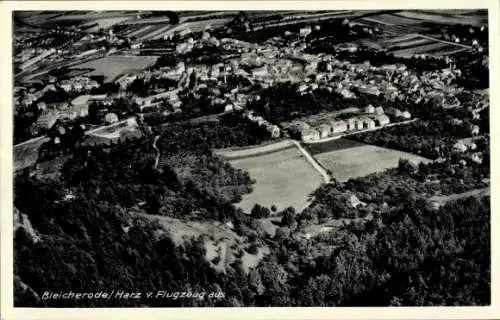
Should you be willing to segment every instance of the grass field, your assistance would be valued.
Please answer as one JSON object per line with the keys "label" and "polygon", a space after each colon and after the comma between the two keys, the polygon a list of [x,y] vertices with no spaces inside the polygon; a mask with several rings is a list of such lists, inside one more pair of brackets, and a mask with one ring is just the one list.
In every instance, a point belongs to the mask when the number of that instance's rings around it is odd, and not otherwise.
{"label": "grass field", "polygon": [[474,196],[474,197],[479,198],[485,197],[490,195],[490,188],[488,187],[489,188],[476,189],[462,193],[449,195],[443,196],[445,195],[430,197],[428,200],[436,205],[436,207],[440,207],[451,201],[455,201],[461,199]]}
{"label": "grass field", "polygon": [[280,142],[276,145],[268,145],[240,151],[234,151],[232,158],[230,152],[217,152],[225,158],[236,168],[245,170],[249,172],[251,178],[256,180],[253,192],[243,196],[243,200],[237,205],[246,212],[250,212],[253,206],[258,203],[268,207],[276,205],[277,209],[281,210],[289,206],[294,207],[298,212],[308,205],[308,200],[310,193],[316,189],[322,182],[322,177],[307,161],[296,147],[289,147],[286,142]]}
{"label": "grass field", "polygon": [[50,139],[44,136],[43,137],[32,139],[24,142],[17,145],[13,146],[13,167],[14,171],[15,171],[34,165],[38,159],[40,149],[44,143],[49,141]]}
{"label": "grass field", "polygon": [[350,179],[364,176],[391,168],[397,167],[401,157],[409,160],[413,160],[417,162],[429,162],[430,160],[419,156],[408,153],[370,145],[357,145],[359,146],[337,148],[331,151],[315,154],[314,156],[323,167],[330,171],[335,179],[342,182]]}
{"label": "grass field", "polygon": [[92,69],[92,71],[86,75],[93,76],[105,76],[104,82],[109,82],[115,79],[121,75],[129,72],[140,71],[154,64],[158,58],[157,56],[110,56],[86,62],[74,67],[78,69]]}
{"label": "grass field", "polygon": [[[236,234],[229,226],[213,221],[185,221],[165,216],[147,214],[143,212],[134,213],[150,220],[157,221],[162,228],[168,233],[177,246],[183,245],[185,241],[202,237],[205,250],[205,259],[210,263],[211,267],[220,272],[225,272],[229,265],[235,261],[239,251],[248,245],[247,239]],[[260,246],[256,255],[250,254],[245,251],[241,257],[242,268],[247,272],[252,268],[256,267],[262,258],[270,253],[268,246]]]}

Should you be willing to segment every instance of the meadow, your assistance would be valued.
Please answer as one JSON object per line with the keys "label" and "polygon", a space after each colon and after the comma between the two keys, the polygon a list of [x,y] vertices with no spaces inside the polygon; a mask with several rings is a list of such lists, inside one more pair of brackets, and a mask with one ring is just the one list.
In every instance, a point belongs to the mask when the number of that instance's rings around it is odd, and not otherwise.
{"label": "meadow", "polygon": [[89,76],[104,76],[104,82],[110,82],[122,75],[129,72],[140,71],[154,64],[158,58],[157,56],[107,56],[107,57],[89,61],[79,65],[76,65],[75,68],[80,69],[90,69],[94,70],[87,74]]}
{"label": "meadow", "polygon": [[316,159],[325,169],[329,170],[334,178],[341,182],[354,178],[365,176],[374,173],[387,170],[398,166],[400,157],[417,162],[429,162],[430,160],[419,156],[404,152],[370,145],[358,145],[358,146],[336,149],[331,151],[320,153],[313,155]]}
{"label": "meadow", "polygon": [[229,160],[232,166],[249,172],[251,178],[257,182],[253,185],[253,191],[249,194],[244,195],[242,201],[236,205],[246,212],[249,213],[255,204],[259,204],[270,207],[274,204],[279,211],[291,206],[297,211],[304,209],[309,203],[309,195],[313,191],[323,182],[320,174],[308,163],[299,150],[291,146],[287,146],[285,142],[280,142],[277,146],[269,145],[262,147],[257,147],[252,150],[247,149],[241,152],[235,151],[231,160],[230,152],[218,152],[224,157]]}

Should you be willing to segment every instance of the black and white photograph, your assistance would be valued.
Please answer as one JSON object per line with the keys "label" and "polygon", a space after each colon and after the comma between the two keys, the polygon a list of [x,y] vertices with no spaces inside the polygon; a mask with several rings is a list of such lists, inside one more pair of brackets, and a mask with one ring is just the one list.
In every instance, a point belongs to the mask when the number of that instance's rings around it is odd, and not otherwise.
{"label": "black and white photograph", "polygon": [[12,197],[12,288],[13,308],[376,307],[491,306],[490,101],[490,18],[488,8],[458,9],[406,9],[266,10],[209,10],[201,5],[193,10],[92,10],[12,10]]}

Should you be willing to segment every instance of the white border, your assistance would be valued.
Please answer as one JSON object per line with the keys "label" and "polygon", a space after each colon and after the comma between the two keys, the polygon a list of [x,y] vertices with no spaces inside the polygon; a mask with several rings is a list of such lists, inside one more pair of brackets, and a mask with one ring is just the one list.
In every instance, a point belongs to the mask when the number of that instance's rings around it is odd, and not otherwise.
{"label": "white border", "polygon": [[[0,212],[2,217],[0,226],[1,244],[1,319],[135,319],[139,317],[166,317],[172,319],[311,319],[410,319],[489,319],[500,318],[498,254],[494,249],[499,247],[499,237],[494,236],[493,228],[500,222],[497,216],[498,202],[492,197],[491,223],[492,295],[492,305],[488,307],[448,307],[348,308],[221,308],[179,309],[143,308],[69,309],[47,308],[43,309],[13,308],[12,221],[12,73],[11,11],[16,10],[158,10],[162,9],[175,10],[272,10],[309,9],[328,10],[351,9],[367,10],[380,9],[489,9],[490,51],[490,74],[491,124],[498,118],[498,110],[499,93],[492,88],[499,88],[499,61],[498,40],[500,40],[499,23],[499,0],[448,1],[440,0],[399,1],[375,0],[357,1],[242,1],[49,1],[0,1],[0,30],[2,82],[0,80],[0,106],[1,110],[0,125]],[[494,148],[499,128],[491,125],[491,163],[495,164],[500,160]],[[498,187],[495,179],[491,181],[491,193],[495,194]],[[492,165],[491,177],[500,177],[497,167]]]}

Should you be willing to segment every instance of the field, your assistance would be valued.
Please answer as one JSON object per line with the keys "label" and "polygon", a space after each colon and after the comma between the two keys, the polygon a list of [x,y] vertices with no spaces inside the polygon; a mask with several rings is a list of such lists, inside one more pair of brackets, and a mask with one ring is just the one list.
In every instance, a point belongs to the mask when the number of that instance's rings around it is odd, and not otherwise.
{"label": "field", "polygon": [[131,19],[128,17],[115,17],[113,18],[106,18],[94,20],[92,20],[84,24],[83,26],[88,26],[92,25],[97,24],[97,25],[90,28],[85,31],[90,32],[95,32],[102,28],[103,29],[107,29],[113,26],[122,22]]}
{"label": "field", "polygon": [[[225,272],[226,268],[237,259],[236,257],[241,249],[247,246],[246,238],[240,236],[234,232],[230,226],[216,222],[208,221],[184,221],[166,216],[152,215],[141,212],[137,212],[137,214],[147,219],[157,221],[162,228],[169,234],[176,245],[181,246],[184,242],[194,238],[202,237],[204,245],[206,251],[205,256],[206,260],[210,263],[211,267],[220,272]],[[243,254],[241,260],[243,270],[248,273],[252,268],[256,267],[262,258],[270,253],[268,246],[260,246],[258,250],[257,254],[250,254],[243,250]]]}
{"label": "field", "polygon": [[311,192],[315,190],[322,182],[321,175],[315,170],[295,147],[291,142],[280,142],[276,145],[268,145],[264,147],[258,147],[251,149],[245,149],[241,151],[219,151],[218,154],[224,158],[228,159],[232,166],[236,168],[248,171],[251,178],[256,180],[253,192],[243,196],[243,200],[237,205],[248,213],[256,203],[269,207],[275,204],[278,210],[291,206],[299,211],[308,205],[308,198]]}
{"label": "field", "polygon": [[395,56],[402,57],[409,57],[415,54],[424,54],[438,56],[454,54],[468,49],[466,45],[452,43],[433,39],[433,38],[413,33],[391,38],[385,41],[385,45],[389,52],[392,52]]}
{"label": "field", "polygon": [[439,196],[435,196],[428,198],[429,202],[433,203],[436,207],[440,207],[451,201],[455,201],[461,199],[474,196],[474,197],[479,198],[485,197],[490,195],[490,188],[483,188],[481,189],[476,189],[462,193],[443,196],[443,195]]}
{"label": "field", "polygon": [[168,36],[172,34],[177,31],[181,31],[189,28],[193,32],[199,32],[204,30],[209,27],[216,28],[224,25],[232,20],[231,18],[221,18],[219,19],[214,19],[199,21],[182,23],[172,27],[173,28],[168,28],[157,34],[153,39],[159,39],[165,36]]}
{"label": "field", "polygon": [[356,147],[360,146],[364,146],[366,144],[352,140],[341,138],[324,142],[311,144],[307,145],[307,148],[310,154],[314,155],[322,153]]}
{"label": "field", "polygon": [[87,74],[89,76],[105,76],[104,82],[109,82],[126,73],[142,70],[154,64],[158,57],[154,56],[109,56],[107,57],[94,60],[75,66],[78,69],[90,69],[94,70]]}
{"label": "field", "polygon": [[359,18],[356,22],[361,24],[379,28],[383,32],[384,38],[381,42],[386,49],[397,57],[408,58],[416,54],[423,54],[437,56],[453,55],[464,51],[471,48],[465,45],[442,40],[429,37],[431,31],[444,26],[444,24],[465,24],[480,25],[487,24],[487,13],[476,10],[438,10],[436,11],[403,11],[385,12]]}
{"label": "field", "polygon": [[174,25],[166,24],[157,24],[159,25],[154,25],[149,29],[145,32],[141,33],[140,35],[136,35],[137,38],[144,41],[145,40],[150,40],[157,39],[161,38],[163,33],[168,30],[174,27],[172,26]]}
{"label": "field", "polygon": [[44,136],[29,140],[14,146],[13,147],[13,167],[14,171],[20,170],[27,167],[34,165],[38,159],[40,149],[44,143],[49,141],[50,139]]}
{"label": "field", "polygon": [[449,13],[445,11],[438,12],[422,11],[402,11],[396,15],[406,18],[415,19],[442,24],[468,24],[478,26],[482,25],[487,23],[485,17],[485,15],[481,14],[476,15],[472,14],[464,14],[466,15],[455,14],[452,12]]}
{"label": "field", "polygon": [[430,160],[419,156],[408,153],[370,145],[354,145],[350,147],[346,144],[337,148],[332,145],[333,150],[313,155],[323,167],[330,171],[333,177],[337,180],[342,182],[354,178],[364,176],[391,168],[397,167],[400,158],[411,160],[418,162],[429,162]]}

